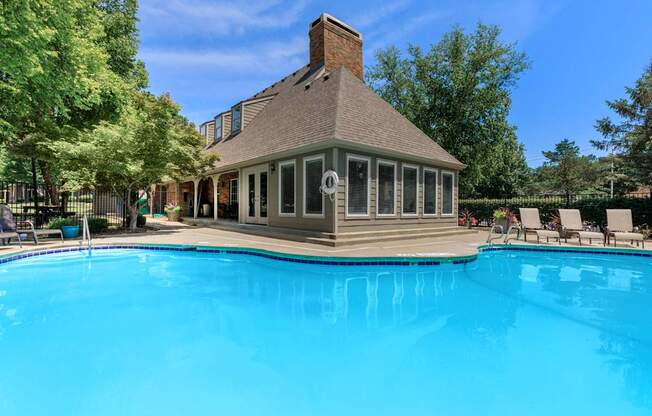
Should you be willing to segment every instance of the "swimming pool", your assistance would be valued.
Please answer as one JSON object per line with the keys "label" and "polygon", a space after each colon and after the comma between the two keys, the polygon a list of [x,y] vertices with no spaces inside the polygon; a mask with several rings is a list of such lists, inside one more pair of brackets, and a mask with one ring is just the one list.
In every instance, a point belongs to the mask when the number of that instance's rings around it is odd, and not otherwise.
{"label": "swimming pool", "polygon": [[652,257],[502,250],[482,252],[475,261],[460,264],[340,266],[289,262],[242,254],[113,249],[47,255],[0,264],[0,415],[64,414],[69,415],[272,415],[567,415],[648,415],[652,410]]}

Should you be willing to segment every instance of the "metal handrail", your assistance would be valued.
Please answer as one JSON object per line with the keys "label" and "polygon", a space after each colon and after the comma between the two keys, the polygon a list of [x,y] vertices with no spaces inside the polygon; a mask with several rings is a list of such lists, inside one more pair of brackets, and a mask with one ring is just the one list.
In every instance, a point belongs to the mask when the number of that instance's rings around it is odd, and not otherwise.
{"label": "metal handrail", "polygon": [[84,214],[82,223],[83,225],[82,240],[80,241],[80,245],[83,245],[86,240],[87,242],[87,247],[89,251],[89,253],[92,249],[92,240],[88,223],[88,219],[86,214],[85,216]]}
{"label": "metal handrail", "polygon": [[[494,224],[491,228],[489,232],[489,234],[487,238],[487,243],[491,243],[492,240],[501,238],[504,234],[504,230],[503,226],[498,224]],[[493,233],[496,228],[499,230],[499,234],[496,236],[492,236]]]}

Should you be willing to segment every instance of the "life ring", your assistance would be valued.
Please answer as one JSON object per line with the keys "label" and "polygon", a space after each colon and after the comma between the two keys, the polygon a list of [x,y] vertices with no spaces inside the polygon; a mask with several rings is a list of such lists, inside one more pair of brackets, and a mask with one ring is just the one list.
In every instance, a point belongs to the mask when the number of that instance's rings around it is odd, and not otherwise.
{"label": "life ring", "polygon": [[328,195],[332,195],[336,193],[338,188],[339,178],[336,172],[332,170],[329,170],[323,173],[320,189],[319,187],[321,193]]}

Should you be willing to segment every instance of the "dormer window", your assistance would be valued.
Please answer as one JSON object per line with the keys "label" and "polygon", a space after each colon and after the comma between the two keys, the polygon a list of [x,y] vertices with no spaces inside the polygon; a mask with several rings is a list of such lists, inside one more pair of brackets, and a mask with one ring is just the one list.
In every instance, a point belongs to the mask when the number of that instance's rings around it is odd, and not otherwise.
{"label": "dormer window", "polygon": [[234,134],[240,131],[242,122],[241,117],[242,119],[242,104],[238,104],[232,108],[232,117],[231,130],[231,134]]}
{"label": "dormer window", "polygon": [[214,138],[214,142],[217,143],[222,139],[222,115],[220,115],[215,118]]}

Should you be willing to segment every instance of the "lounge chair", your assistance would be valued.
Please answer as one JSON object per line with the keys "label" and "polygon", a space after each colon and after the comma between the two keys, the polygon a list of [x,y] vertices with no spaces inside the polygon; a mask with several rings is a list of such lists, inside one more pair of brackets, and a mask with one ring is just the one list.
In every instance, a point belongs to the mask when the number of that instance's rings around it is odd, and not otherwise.
{"label": "lounge chair", "polygon": [[0,204],[0,241],[2,241],[2,244],[9,244],[12,238],[17,238],[19,245],[22,249],[22,241],[20,235],[17,231],[16,227],[16,223],[10,209],[7,205]]}
{"label": "lounge chair", "polygon": [[612,236],[614,240],[614,246],[616,246],[618,240],[629,240],[632,245],[634,241],[641,242],[643,249],[645,243],[643,234],[634,231],[631,209],[607,209],[607,242],[609,242]]}
{"label": "lounge chair", "polygon": [[537,236],[537,243],[539,243],[541,238],[545,237],[548,243],[550,238],[556,238],[561,245],[561,237],[558,231],[548,230],[544,229],[540,221],[540,217],[538,208],[519,208],[521,223],[525,241],[527,241],[527,235],[528,231],[534,231]]}
{"label": "lounge chair", "polygon": [[35,244],[38,244],[38,240],[39,236],[58,236],[63,242],[63,235],[61,229],[36,229],[31,221],[16,221],[10,208],[6,205],[0,205],[0,226],[2,230],[14,233],[18,235],[21,234],[31,234]]}
{"label": "lounge chair", "polygon": [[580,247],[582,244],[582,239],[588,239],[590,245],[593,239],[600,240],[606,245],[606,239],[604,234],[600,232],[589,231],[585,231],[580,212],[578,209],[559,209],[559,213],[561,222],[562,229],[564,232],[566,243],[568,235],[578,235]]}

